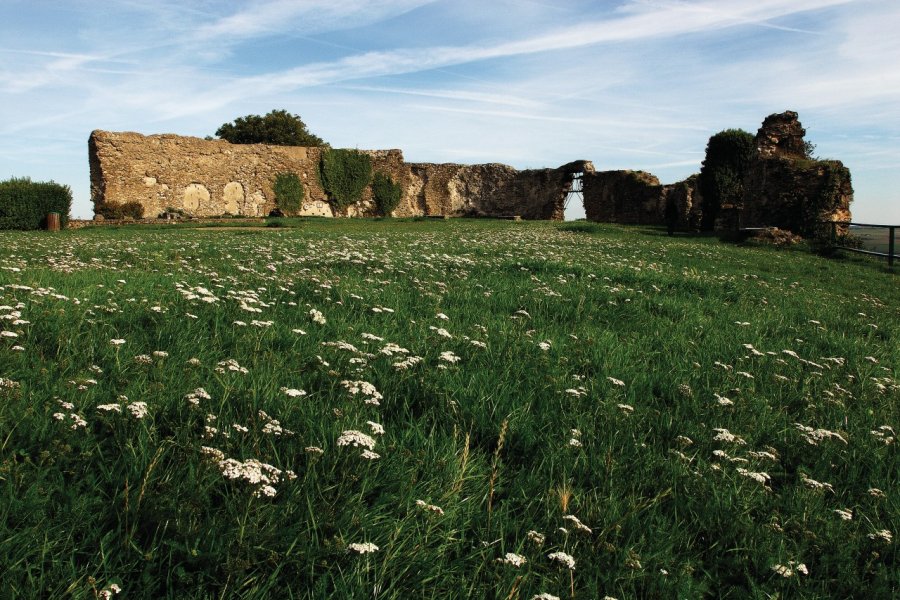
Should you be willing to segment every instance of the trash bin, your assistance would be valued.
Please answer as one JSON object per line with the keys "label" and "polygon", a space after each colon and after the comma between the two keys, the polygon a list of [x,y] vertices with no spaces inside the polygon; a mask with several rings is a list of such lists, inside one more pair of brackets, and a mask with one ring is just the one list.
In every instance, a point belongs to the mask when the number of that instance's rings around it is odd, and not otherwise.
{"label": "trash bin", "polygon": [[47,231],[60,231],[60,213],[56,212],[52,212],[47,215]]}

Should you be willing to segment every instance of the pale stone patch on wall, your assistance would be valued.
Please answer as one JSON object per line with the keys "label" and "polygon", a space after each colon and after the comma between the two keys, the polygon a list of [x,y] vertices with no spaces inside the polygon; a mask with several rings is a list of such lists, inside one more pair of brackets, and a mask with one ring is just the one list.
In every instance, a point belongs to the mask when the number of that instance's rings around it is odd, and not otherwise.
{"label": "pale stone patch on wall", "polygon": [[241,213],[240,209],[244,204],[244,187],[238,182],[232,181],[225,185],[223,194],[224,208],[225,214],[235,215]]}
{"label": "pale stone patch on wall", "polygon": [[308,201],[304,202],[299,213],[300,216],[310,216],[333,217],[334,215],[329,203],[325,201],[318,200],[316,201]]}
{"label": "pale stone patch on wall", "polygon": [[150,177],[148,176],[143,178],[143,184],[148,187],[151,187],[157,184],[157,179],[154,177]]}
{"label": "pale stone patch on wall", "polygon": [[184,210],[190,213],[196,213],[200,211],[201,206],[208,205],[210,197],[210,194],[206,187],[200,184],[192,183],[184,188],[183,199],[183,206]]}

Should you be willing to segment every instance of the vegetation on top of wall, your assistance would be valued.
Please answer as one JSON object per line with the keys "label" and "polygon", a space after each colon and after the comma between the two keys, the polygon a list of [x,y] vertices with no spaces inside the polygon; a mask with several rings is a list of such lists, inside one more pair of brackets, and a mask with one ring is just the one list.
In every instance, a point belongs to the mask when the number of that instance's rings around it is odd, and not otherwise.
{"label": "vegetation on top of wall", "polygon": [[739,203],[742,198],[744,190],[743,181],[755,149],[755,136],[741,129],[728,129],[715,134],[709,140],[699,176],[699,187],[704,201],[701,228],[705,230],[712,230],[717,216],[722,205]]}
{"label": "vegetation on top of wall", "polygon": [[392,212],[399,205],[402,195],[402,191],[401,186],[397,183],[388,175],[380,172],[376,172],[373,178],[372,185],[373,199],[380,213],[385,216],[390,217]]}
{"label": "vegetation on top of wall", "polygon": [[328,147],[326,142],[309,131],[306,125],[298,115],[291,114],[284,110],[273,110],[264,116],[252,115],[237,118],[233,123],[225,123],[216,131],[216,135],[220,138],[235,144],[265,144],[289,146]]}
{"label": "vegetation on top of wall", "polygon": [[124,202],[126,203],[106,202],[96,204],[94,210],[95,214],[99,215],[106,219],[117,220],[127,218],[139,219],[143,218],[143,207],[141,203],[136,201]]}
{"label": "vegetation on top of wall", "polygon": [[370,156],[366,153],[351,149],[328,149],[322,153],[319,172],[322,186],[335,208],[342,210],[359,201],[365,188],[369,185],[372,174],[372,161]]}
{"label": "vegetation on top of wall", "polygon": [[72,194],[69,186],[51,182],[34,182],[27,178],[13,178],[0,182],[0,229],[10,229],[29,230],[46,228],[47,215],[52,212],[60,213],[60,223],[63,228],[68,221],[72,202]]}
{"label": "vegetation on top of wall", "polygon": [[292,216],[300,212],[305,195],[305,190],[302,182],[296,173],[288,172],[276,174],[275,181],[273,187],[275,195],[275,202],[277,206],[285,215]]}

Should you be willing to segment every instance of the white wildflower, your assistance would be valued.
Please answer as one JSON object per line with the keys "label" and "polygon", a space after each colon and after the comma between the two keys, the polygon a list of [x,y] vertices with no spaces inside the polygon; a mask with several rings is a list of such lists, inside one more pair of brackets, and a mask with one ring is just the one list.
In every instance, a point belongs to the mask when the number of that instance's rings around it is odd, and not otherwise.
{"label": "white wildflower", "polygon": [[833,512],[839,516],[843,520],[849,521],[853,519],[853,514],[851,509],[835,509]]}
{"label": "white wildflower", "polygon": [[880,540],[887,544],[892,543],[892,531],[885,529],[883,529],[867,535],[868,538],[874,541]]}
{"label": "white wildflower", "polygon": [[444,510],[440,507],[435,505],[429,504],[422,500],[417,500],[416,505],[423,510],[434,513],[440,516],[444,516]]}
{"label": "white wildflower", "polygon": [[771,478],[767,473],[763,472],[756,472],[750,471],[746,469],[740,468],[736,468],[737,472],[741,475],[745,477],[749,478],[759,483],[764,486],[767,486]]}
{"label": "white wildflower", "polygon": [[552,561],[558,562],[563,566],[570,570],[575,570],[575,559],[571,555],[561,552],[555,552],[548,555],[548,558]]}
{"label": "white wildflower", "polygon": [[289,388],[285,387],[281,387],[279,390],[288,396],[293,398],[297,397],[301,397],[307,395],[307,392],[301,389]]}
{"label": "white wildflower", "polygon": [[611,377],[607,377],[606,379],[611,383],[616,386],[623,387],[625,386],[625,382],[621,380]]}
{"label": "white wildflower", "polygon": [[145,417],[148,413],[147,403],[139,401],[129,404],[127,407],[133,417],[137,419],[141,419]]}
{"label": "white wildflower", "polygon": [[367,449],[360,454],[362,459],[369,460],[376,460],[382,457],[379,454]]}
{"label": "white wildflower", "polygon": [[362,554],[373,553],[381,549],[376,545],[369,542],[363,543],[352,543],[347,546],[348,552],[354,552],[358,554]]}
{"label": "white wildflower", "polygon": [[451,363],[455,363],[460,361],[462,359],[451,351],[445,351],[440,354],[439,359]]}
{"label": "white wildflower", "polygon": [[371,421],[367,421],[367,425],[368,425],[373,435],[384,435],[385,431],[384,427],[380,424],[376,422]]}
{"label": "white wildflower", "polygon": [[370,450],[374,448],[376,441],[371,437],[359,431],[353,430],[344,430],[337,441],[337,446],[344,446],[363,447]]}
{"label": "white wildflower", "polygon": [[529,530],[526,535],[526,538],[537,545],[542,545],[545,541],[545,535],[534,530]]}
{"label": "white wildflower", "polygon": [[814,490],[821,491],[825,491],[834,492],[833,487],[831,484],[824,482],[820,482],[807,477],[806,475],[801,474],[801,482],[807,487]]}
{"label": "white wildflower", "polygon": [[581,522],[576,516],[572,515],[565,515],[562,519],[569,521],[575,529],[582,532],[587,534],[591,534],[592,530]]}
{"label": "white wildflower", "polygon": [[505,554],[504,558],[497,558],[496,562],[518,568],[522,566],[527,563],[527,559],[521,555],[509,552]]}
{"label": "white wildflower", "polygon": [[308,313],[313,322],[320,325],[325,325],[327,321],[324,316],[321,312],[313,308]]}

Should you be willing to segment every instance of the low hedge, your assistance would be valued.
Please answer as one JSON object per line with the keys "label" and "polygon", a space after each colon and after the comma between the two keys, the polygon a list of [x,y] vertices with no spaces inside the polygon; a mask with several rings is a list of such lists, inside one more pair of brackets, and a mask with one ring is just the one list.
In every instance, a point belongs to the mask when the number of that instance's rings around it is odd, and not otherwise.
{"label": "low hedge", "polygon": [[100,215],[106,219],[115,220],[120,220],[129,217],[135,219],[142,219],[144,210],[142,204],[136,201],[131,201],[126,203],[108,202],[96,204],[94,210],[95,214]]}
{"label": "low hedge", "polygon": [[47,215],[52,212],[59,213],[61,227],[65,227],[69,219],[72,200],[72,192],[68,186],[51,182],[34,182],[27,178],[14,178],[0,182],[0,229],[9,229],[26,230],[43,229],[47,227]]}

